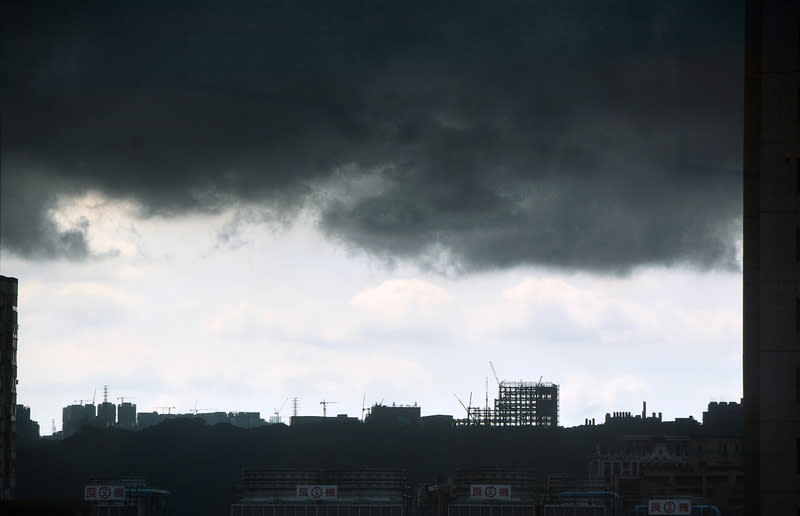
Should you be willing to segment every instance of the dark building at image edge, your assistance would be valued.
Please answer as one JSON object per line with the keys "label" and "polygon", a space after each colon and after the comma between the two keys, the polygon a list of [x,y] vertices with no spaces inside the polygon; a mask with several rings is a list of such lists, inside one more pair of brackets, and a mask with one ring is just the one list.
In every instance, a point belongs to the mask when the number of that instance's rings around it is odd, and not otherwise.
{"label": "dark building at image edge", "polygon": [[800,2],[789,0],[746,0],[744,175],[744,201],[743,378],[745,418],[745,515],[794,514],[800,510],[800,355]]}
{"label": "dark building at image edge", "polygon": [[0,501],[13,499],[15,483],[16,457],[16,398],[17,366],[16,361],[18,320],[17,319],[17,305],[18,283],[16,278],[0,276]]}

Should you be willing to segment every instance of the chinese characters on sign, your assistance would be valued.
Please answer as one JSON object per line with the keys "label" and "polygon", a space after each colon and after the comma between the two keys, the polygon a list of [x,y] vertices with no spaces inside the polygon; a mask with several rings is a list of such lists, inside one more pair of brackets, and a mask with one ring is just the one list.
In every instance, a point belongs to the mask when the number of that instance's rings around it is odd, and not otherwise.
{"label": "chinese characters on sign", "polygon": [[648,504],[648,515],[680,515],[684,516],[691,515],[691,500],[687,499],[660,499],[656,500],[650,500]]}
{"label": "chinese characters on sign", "polygon": [[511,487],[508,485],[471,485],[469,497],[472,499],[489,500],[511,500]]}
{"label": "chinese characters on sign", "polygon": [[329,500],[338,498],[338,490],[336,485],[296,485],[296,497],[299,498],[313,500]]}
{"label": "chinese characters on sign", "polygon": [[88,501],[124,501],[126,496],[126,488],[122,486],[94,485],[87,485],[84,490],[84,499]]}

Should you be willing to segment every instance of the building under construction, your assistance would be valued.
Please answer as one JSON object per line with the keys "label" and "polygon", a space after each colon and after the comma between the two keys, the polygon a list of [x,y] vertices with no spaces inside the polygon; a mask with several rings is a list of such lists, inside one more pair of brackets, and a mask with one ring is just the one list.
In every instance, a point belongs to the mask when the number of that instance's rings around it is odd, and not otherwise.
{"label": "building under construction", "polygon": [[557,427],[559,407],[558,402],[558,385],[547,382],[520,382],[498,381],[498,396],[494,401],[493,409],[488,406],[488,395],[486,405],[482,408],[469,405],[464,407],[467,412],[467,418],[457,421],[458,426],[523,427]]}

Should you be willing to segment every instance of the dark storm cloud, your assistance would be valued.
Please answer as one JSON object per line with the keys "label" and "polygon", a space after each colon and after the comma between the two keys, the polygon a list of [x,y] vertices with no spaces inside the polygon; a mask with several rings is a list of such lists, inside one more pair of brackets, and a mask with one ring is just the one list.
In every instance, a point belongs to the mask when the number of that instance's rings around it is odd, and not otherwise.
{"label": "dark storm cloud", "polygon": [[[259,203],[290,214],[304,203],[315,202],[323,231],[346,244],[389,258],[409,258],[432,264],[443,257],[460,270],[480,270],[526,263],[621,272],[639,264],[684,262],[703,267],[733,266],[740,204],[741,6],[670,2],[656,7],[635,2],[480,2],[327,2],[210,3],[181,5],[87,4],[79,10],[59,4],[19,7],[8,35],[3,165],[2,246],[22,256],[86,256],[85,225],[60,233],[47,217],[56,197],[90,189],[141,203],[144,215],[215,211],[239,202]],[[382,188],[365,193],[325,195],[325,189],[380,173]]]}

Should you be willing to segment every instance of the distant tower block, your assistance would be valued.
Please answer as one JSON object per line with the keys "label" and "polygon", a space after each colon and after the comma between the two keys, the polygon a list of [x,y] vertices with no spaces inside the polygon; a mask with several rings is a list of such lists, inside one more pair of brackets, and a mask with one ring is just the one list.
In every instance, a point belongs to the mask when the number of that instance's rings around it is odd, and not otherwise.
{"label": "distant tower block", "polygon": [[137,421],[136,418],[136,405],[125,401],[123,397],[118,398],[121,402],[117,407],[117,413],[118,417],[117,426],[121,428],[132,430],[136,428]]}
{"label": "distant tower block", "polygon": [[106,427],[114,426],[116,423],[116,406],[112,403],[108,401],[108,386],[104,385],[104,401],[97,407],[97,417]]}

